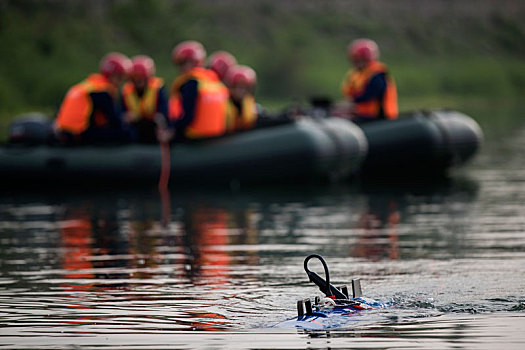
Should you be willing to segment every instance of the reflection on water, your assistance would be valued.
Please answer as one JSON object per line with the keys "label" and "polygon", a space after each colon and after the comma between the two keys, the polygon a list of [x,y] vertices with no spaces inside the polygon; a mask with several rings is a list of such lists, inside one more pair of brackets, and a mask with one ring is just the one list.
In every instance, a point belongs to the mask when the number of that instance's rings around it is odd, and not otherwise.
{"label": "reflection on water", "polygon": [[375,196],[370,198],[368,204],[358,220],[357,225],[362,231],[354,245],[351,246],[350,256],[377,261],[385,258],[394,259],[399,258],[399,236],[397,231],[400,221],[401,215],[398,201],[394,198],[390,198],[383,196],[379,197]]}
{"label": "reflection on water", "polygon": [[[351,345],[374,348],[419,346],[413,339],[438,347],[465,346],[474,348],[502,342],[510,348],[523,342],[525,299],[525,171],[522,167],[525,128],[505,143],[488,149],[466,172],[434,186],[398,188],[374,185],[350,185],[277,189],[254,189],[233,193],[216,190],[171,191],[169,218],[164,217],[162,201],[154,189],[84,193],[3,193],[0,205],[0,347],[51,348],[75,344],[97,346],[154,347],[251,348],[257,340],[257,348],[339,348]],[[394,303],[394,308],[361,315],[341,330],[315,333],[268,329],[272,324],[294,316],[296,300],[319,294],[302,269],[303,258],[313,251],[324,255],[330,266],[333,283],[339,285],[360,277],[365,295]],[[498,167],[500,150],[505,149],[506,168]],[[508,337],[499,339],[502,328]]]}

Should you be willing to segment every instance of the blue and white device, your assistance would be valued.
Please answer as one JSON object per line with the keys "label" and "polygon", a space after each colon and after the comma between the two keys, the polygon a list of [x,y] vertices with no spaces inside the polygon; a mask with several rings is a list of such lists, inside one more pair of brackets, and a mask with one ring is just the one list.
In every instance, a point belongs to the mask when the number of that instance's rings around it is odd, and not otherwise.
{"label": "blue and white device", "polygon": [[[330,284],[330,279],[328,267],[323,257],[317,254],[311,254],[305,258],[304,264],[304,268],[311,282],[315,283],[324,294],[324,297],[316,296],[313,301],[309,298],[304,299],[297,301],[297,307],[298,317],[275,324],[275,327],[282,328],[298,328],[316,330],[331,329],[340,327],[348,324],[348,316],[356,315],[365,310],[380,309],[389,306],[389,304],[377,301],[369,298],[363,297],[359,278],[352,280],[352,297],[349,296],[348,286],[343,286],[338,288]],[[308,268],[308,262],[314,258],[320,260],[323,265],[326,279],[324,279]]]}

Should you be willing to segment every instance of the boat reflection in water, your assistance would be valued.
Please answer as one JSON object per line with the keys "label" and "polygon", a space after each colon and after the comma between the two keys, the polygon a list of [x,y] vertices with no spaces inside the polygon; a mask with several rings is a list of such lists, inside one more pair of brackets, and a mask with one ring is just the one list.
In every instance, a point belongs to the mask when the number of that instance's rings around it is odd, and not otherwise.
{"label": "boat reflection in water", "polygon": [[185,250],[185,257],[183,274],[192,283],[198,285],[204,283],[210,285],[227,283],[228,274],[228,265],[231,264],[228,254],[223,248],[228,245],[228,214],[224,209],[190,204],[186,207],[182,216],[181,229],[182,227],[182,244]]}
{"label": "boat reflection in water", "polygon": [[399,209],[399,201],[396,197],[377,196],[369,198],[368,202],[357,223],[358,228],[361,232],[355,244],[351,246],[350,256],[376,261],[387,258],[390,259],[395,259],[399,258],[399,245],[398,226],[401,220],[401,213]]}
{"label": "boat reflection in water", "polygon": [[[408,191],[383,188],[358,188],[346,186],[297,187],[252,189],[234,193],[227,191],[178,191],[171,194],[171,216],[164,218],[162,201],[155,190],[132,190],[124,192],[61,194],[32,194],[24,199],[5,200],[0,214],[4,227],[5,244],[4,265],[13,289],[38,289],[50,299],[48,316],[28,315],[34,322],[51,323],[62,328],[82,324],[90,327],[73,332],[105,332],[108,327],[116,330],[127,327],[151,330],[233,330],[241,328],[262,328],[294,315],[296,298],[311,296],[312,291],[305,287],[301,263],[310,252],[317,252],[333,260],[333,273],[344,281],[361,277],[366,295],[382,301],[397,290],[403,292],[407,284],[383,286],[381,279],[390,271],[402,273],[407,261],[421,258],[421,253],[430,258],[463,254],[462,227],[443,232],[444,223],[428,212],[444,213],[449,225],[462,226],[464,220],[454,224],[450,218],[464,216],[477,190],[454,182],[436,190]],[[34,294],[15,296],[33,306]],[[426,249],[412,249],[422,238]],[[429,216],[433,221],[427,223],[423,220]]]}
{"label": "boat reflection in water", "polygon": [[[248,249],[242,253],[243,257],[232,259],[228,246],[247,245],[257,242],[257,232],[251,222],[251,208],[229,208],[203,197],[186,197],[175,204],[172,221],[165,225],[160,201],[154,194],[126,197],[96,197],[80,201],[69,200],[64,202],[57,220],[60,237],[61,288],[73,299],[83,298],[79,292],[102,293],[106,296],[111,295],[118,300],[168,300],[176,310],[175,325],[205,330],[219,330],[224,328],[225,315],[208,309],[231,287],[231,266],[237,262],[255,264],[258,260],[256,251]],[[136,291],[158,287],[170,296],[159,296],[157,292],[149,295]],[[182,305],[192,302],[186,310],[176,309],[178,301]],[[78,299],[73,304],[78,305]]]}
{"label": "boat reflection in water", "polygon": [[[64,277],[71,280],[77,280],[63,286],[73,290],[87,290],[100,284],[95,281],[100,280],[114,281],[118,284],[118,280],[127,277],[124,268],[128,267],[130,260],[125,258],[130,252],[129,242],[119,237],[121,233],[115,207],[107,204],[103,206],[87,201],[81,203],[66,205],[58,223],[61,238],[62,266],[65,271]],[[102,284],[106,287],[112,286],[112,282]]]}

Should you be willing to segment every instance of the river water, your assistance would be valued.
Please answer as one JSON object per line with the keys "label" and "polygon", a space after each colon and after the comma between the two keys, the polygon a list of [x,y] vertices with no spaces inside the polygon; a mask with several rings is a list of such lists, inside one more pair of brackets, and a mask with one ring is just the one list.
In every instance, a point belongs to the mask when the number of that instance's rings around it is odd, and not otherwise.
{"label": "river water", "polygon": [[[4,190],[0,198],[0,349],[90,348],[149,349],[167,348],[260,349],[415,348],[521,349],[525,348],[525,154],[525,127],[517,115],[508,123],[502,118],[481,124],[487,135],[483,150],[468,166],[455,173],[448,180],[436,184],[395,186],[350,184],[300,187],[244,189],[233,193],[225,190],[171,189],[169,208],[154,189],[27,191]],[[328,331],[311,331],[272,328],[277,323],[296,315],[296,300],[321,294],[308,280],[301,264],[309,253],[323,254],[328,264],[333,285],[349,283],[352,278],[360,278],[364,295],[393,304],[388,309],[360,313],[341,328]]]}

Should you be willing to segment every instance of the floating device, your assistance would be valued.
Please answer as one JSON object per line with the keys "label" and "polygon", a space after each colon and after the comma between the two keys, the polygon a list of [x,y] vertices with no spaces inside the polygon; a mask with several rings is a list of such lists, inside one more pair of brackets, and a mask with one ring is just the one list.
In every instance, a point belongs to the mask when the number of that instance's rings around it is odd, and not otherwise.
{"label": "floating device", "polygon": [[[349,320],[348,316],[358,315],[361,311],[384,308],[390,305],[388,304],[368,298],[362,296],[362,292],[360,279],[355,279],[351,280],[352,294],[350,297],[348,287],[345,285],[338,288],[330,283],[330,277],[328,267],[323,257],[317,254],[311,254],[304,259],[304,268],[310,281],[317,285],[322,293],[324,293],[324,297],[316,296],[313,300],[310,298],[302,299],[297,302],[297,317],[276,324],[275,327],[282,328],[323,329],[329,329],[338,328],[348,324]],[[325,275],[325,280],[320,276],[308,268],[309,260],[316,259],[322,263]]]}

